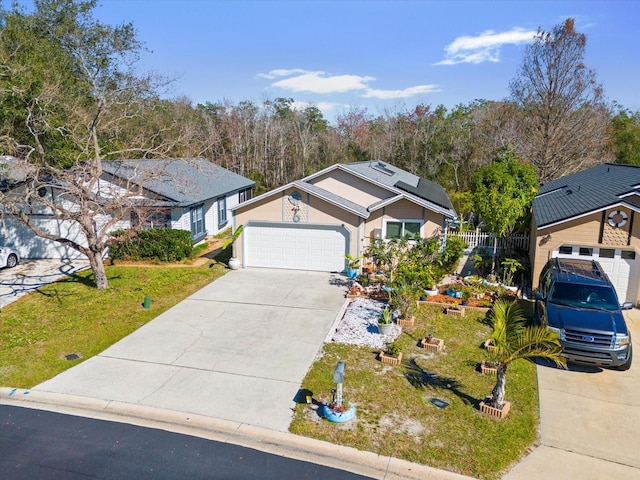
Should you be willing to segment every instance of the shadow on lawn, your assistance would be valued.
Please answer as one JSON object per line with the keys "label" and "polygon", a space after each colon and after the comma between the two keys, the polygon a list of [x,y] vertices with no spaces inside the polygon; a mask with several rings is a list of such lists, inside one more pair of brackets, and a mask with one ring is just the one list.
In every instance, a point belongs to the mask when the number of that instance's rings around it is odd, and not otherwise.
{"label": "shadow on lawn", "polygon": [[404,375],[411,385],[417,389],[421,389],[428,387],[434,390],[441,389],[445,389],[450,391],[463,400],[467,404],[472,405],[478,409],[481,401],[467,394],[460,389],[464,386],[454,378],[450,377],[443,377],[425,370],[412,358],[405,366]]}

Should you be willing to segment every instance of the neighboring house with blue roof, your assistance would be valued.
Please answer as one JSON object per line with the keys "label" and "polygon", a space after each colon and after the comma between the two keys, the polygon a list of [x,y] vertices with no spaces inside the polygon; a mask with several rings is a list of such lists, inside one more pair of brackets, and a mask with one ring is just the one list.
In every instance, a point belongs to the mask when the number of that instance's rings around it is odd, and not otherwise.
{"label": "neighboring house with blue roof", "polygon": [[640,166],[606,163],[552,181],[542,186],[533,203],[532,234],[530,252],[534,288],[537,287],[541,271],[549,258],[560,257],[583,258],[597,260],[607,273],[616,288],[620,302],[629,301],[638,302],[640,285],[640,223],[634,214],[640,212]]}
{"label": "neighboring house with blue roof", "polygon": [[234,208],[234,226],[244,225],[241,239],[236,244],[236,254],[244,267],[262,267],[325,271],[342,271],[345,267],[345,253],[361,256],[373,238],[399,238],[409,234],[427,238],[441,234],[446,221],[456,219],[456,213],[446,192],[440,185],[381,161],[370,161],[335,165],[266,193]]}
{"label": "neighboring house with blue roof", "polygon": [[[100,195],[105,196],[122,188],[136,193],[136,197],[130,200],[130,209],[124,212],[123,218],[117,227],[126,228],[139,225],[145,228],[159,228],[166,227],[190,231],[192,239],[196,243],[229,227],[233,207],[251,198],[255,182],[202,158],[188,159],[147,159],[102,161],[103,172],[99,183]],[[18,220],[9,218],[1,228],[1,233],[19,252],[23,258],[78,258],[79,253],[56,242],[38,237]],[[38,211],[38,223],[48,231],[77,241],[79,229]]]}

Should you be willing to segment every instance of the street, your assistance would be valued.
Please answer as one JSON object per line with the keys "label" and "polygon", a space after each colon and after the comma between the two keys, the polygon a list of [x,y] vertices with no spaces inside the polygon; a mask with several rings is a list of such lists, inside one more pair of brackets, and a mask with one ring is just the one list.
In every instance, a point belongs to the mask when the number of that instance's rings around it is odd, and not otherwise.
{"label": "street", "polygon": [[112,479],[132,478],[141,479],[153,478],[228,479],[280,479],[284,478],[352,480],[369,478],[351,473],[238,446],[165,431],[26,408],[0,405],[0,469],[3,479],[85,479],[89,478]]}

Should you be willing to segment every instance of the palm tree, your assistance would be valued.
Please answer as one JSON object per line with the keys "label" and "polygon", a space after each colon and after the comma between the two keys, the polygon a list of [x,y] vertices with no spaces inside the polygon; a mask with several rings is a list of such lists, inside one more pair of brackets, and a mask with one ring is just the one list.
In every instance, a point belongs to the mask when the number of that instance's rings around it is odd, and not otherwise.
{"label": "palm tree", "polygon": [[527,326],[522,310],[516,300],[510,301],[499,299],[494,304],[489,316],[493,326],[491,338],[495,347],[494,353],[497,361],[497,381],[487,402],[494,408],[502,409],[504,402],[507,368],[514,360],[529,358],[547,358],[563,369],[566,365],[566,361],[561,355],[562,348],[557,333],[553,332],[544,326]]}

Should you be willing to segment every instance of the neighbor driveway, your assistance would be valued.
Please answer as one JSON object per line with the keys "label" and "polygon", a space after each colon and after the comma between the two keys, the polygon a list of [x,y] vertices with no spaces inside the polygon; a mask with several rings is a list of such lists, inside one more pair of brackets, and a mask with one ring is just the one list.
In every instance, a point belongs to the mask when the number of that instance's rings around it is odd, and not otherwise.
{"label": "neighbor driveway", "polygon": [[15,268],[4,268],[0,270],[0,308],[9,304],[47,284],[58,280],[64,277],[72,276],[82,270],[89,268],[89,260],[31,259],[27,260],[23,259]]}
{"label": "neighbor driveway", "polygon": [[633,348],[636,355],[635,361],[630,370],[625,372],[605,369],[571,366],[568,371],[546,366],[537,366],[540,397],[540,445],[510,472],[503,478],[511,480],[532,480],[542,478],[579,478],[583,480],[599,480],[603,478],[628,479],[640,479],[640,310],[625,311],[625,317],[632,334]]}
{"label": "neighbor driveway", "polygon": [[345,302],[345,277],[326,273],[282,270],[243,269],[226,274],[103,352],[37,386],[33,390],[77,395],[104,400],[117,401],[220,418],[282,431],[288,430],[296,393]]}

